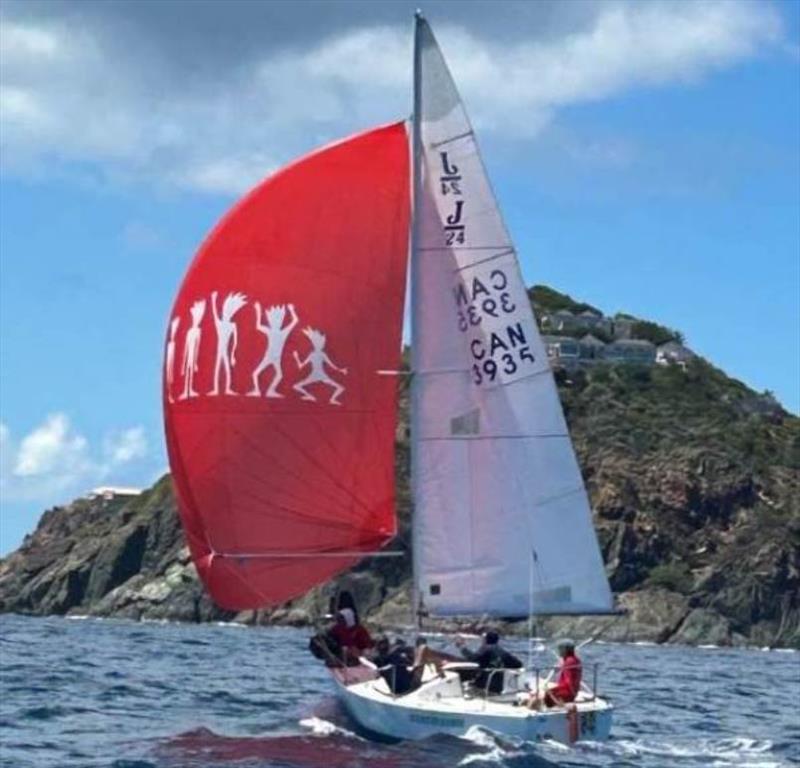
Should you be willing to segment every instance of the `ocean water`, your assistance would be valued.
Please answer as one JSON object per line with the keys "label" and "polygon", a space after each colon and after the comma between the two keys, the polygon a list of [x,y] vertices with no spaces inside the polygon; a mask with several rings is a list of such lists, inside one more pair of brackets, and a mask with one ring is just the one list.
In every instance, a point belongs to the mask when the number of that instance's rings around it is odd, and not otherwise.
{"label": "ocean water", "polygon": [[[0,615],[0,765],[18,768],[106,766],[110,768],[254,768],[433,768],[459,766],[543,767],[584,766],[654,768],[728,766],[763,768],[800,764],[800,654],[792,652],[601,644],[584,649],[584,662],[602,664],[600,691],[613,699],[616,706],[613,740],[602,744],[585,743],[572,748],[551,744],[520,743],[477,730],[465,738],[437,737],[418,742],[383,744],[365,739],[336,703],[324,668],[306,652],[308,632],[293,629],[137,623],[113,620],[36,618]],[[524,653],[525,641],[508,645]]]}

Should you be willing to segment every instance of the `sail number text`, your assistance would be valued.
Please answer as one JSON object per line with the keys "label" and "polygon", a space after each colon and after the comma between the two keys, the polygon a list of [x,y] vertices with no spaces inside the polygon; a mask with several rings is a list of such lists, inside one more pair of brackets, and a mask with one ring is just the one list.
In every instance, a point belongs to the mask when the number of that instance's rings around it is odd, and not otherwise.
{"label": "sail number text", "polygon": [[472,359],[472,377],[476,385],[493,382],[499,376],[504,380],[519,373],[520,369],[535,362],[523,322],[514,317],[518,310],[517,303],[512,297],[509,278],[504,268],[495,267],[482,276],[473,276],[469,281],[460,281],[453,291],[456,305],[458,329],[471,337],[468,343]]}

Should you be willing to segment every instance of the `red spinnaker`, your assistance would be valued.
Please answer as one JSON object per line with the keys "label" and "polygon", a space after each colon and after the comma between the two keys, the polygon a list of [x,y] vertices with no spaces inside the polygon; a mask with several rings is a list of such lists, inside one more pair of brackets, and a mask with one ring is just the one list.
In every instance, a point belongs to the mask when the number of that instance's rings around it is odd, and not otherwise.
{"label": "red spinnaker", "polygon": [[237,610],[274,605],[298,595],[356,562],[360,553],[380,548],[395,534],[393,445],[396,426],[396,378],[378,372],[399,367],[409,219],[409,156],[403,122],[364,133],[311,154],[264,181],[231,210],[202,245],[177,295],[167,336],[164,375],[164,405],[167,446],[181,517],[194,562],[214,601],[222,607]]}

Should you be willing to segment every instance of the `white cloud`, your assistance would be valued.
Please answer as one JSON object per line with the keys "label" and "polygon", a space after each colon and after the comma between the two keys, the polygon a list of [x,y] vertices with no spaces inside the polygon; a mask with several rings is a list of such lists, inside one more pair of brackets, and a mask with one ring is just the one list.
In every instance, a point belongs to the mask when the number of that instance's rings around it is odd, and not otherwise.
{"label": "white cloud", "polygon": [[140,425],[109,434],[103,441],[102,451],[93,451],[87,438],[74,428],[66,414],[55,413],[46,417],[42,423],[16,442],[6,424],[0,424],[0,487],[4,501],[34,501],[44,503],[64,502],[85,491],[90,487],[146,457],[148,449],[145,432]]}
{"label": "white cloud", "polygon": [[[6,162],[20,172],[46,160],[99,163],[108,174],[153,180],[184,189],[229,194],[240,192],[293,154],[358,129],[406,115],[410,109],[410,41],[407,27],[363,26],[290,49],[273,50],[257,61],[238,62],[211,78],[166,77],[165,50],[146,57],[135,44],[121,49],[112,27],[76,29],[62,21],[38,22],[5,20],[0,45],[0,144]],[[783,23],[777,9],[765,3],[708,0],[704,2],[653,2],[599,4],[592,20],[577,31],[548,40],[490,39],[453,23],[437,29],[445,53],[479,128],[504,136],[534,136],[562,107],[608,98],[633,88],[696,80],[784,43]]]}
{"label": "white cloud", "polygon": [[12,470],[12,459],[14,449],[11,440],[10,430],[4,423],[0,422],[0,493],[6,487],[7,479]]}
{"label": "white cloud", "polygon": [[122,431],[109,437],[105,444],[105,454],[111,466],[117,466],[144,457],[147,453],[147,444],[144,427],[136,426]]}
{"label": "white cloud", "polygon": [[88,443],[84,437],[73,432],[66,416],[61,413],[49,415],[44,423],[22,439],[16,458],[13,474],[20,477],[27,477],[49,475],[56,473],[69,475],[80,474],[87,471],[91,464],[88,455]]}

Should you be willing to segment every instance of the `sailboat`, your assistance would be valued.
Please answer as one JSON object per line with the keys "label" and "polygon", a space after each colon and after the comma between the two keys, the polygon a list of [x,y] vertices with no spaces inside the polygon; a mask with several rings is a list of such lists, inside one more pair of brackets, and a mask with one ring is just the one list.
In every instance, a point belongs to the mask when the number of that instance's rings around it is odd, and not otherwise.
{"label": "sailboat", "polygon": [[[514,249],[487,177],[469,119],[431,28],[418,12],[414,32],[414,106],[410,129],[404,121],[382,126],[318,150],[267,178],[232,208],[203,243],[183,281],[170,316],[163,385],[166,440],[180,514],[194,563],[211,597],[232,611],[280,605],[379,551],[396,536],[394,446],[406,274],[410,275],[413,611],[415,615],[516,617],[613,613],[613,602],[592,524],[588,498]],[[611,730],[612,704],[585,686],[571,705],[536,711],[518,705],[520,691],[545,684],[533,669],[505,673],[501,694],[475,695],[462,682],[458,670],[427,671],[416,691],[395,696],[375,669],[366,664],[331,670],[338,695],[351,715],[368,731],[395,738],[419,738],[442,732],[459,735],[476,726],[526,739],[604,739]]]}

